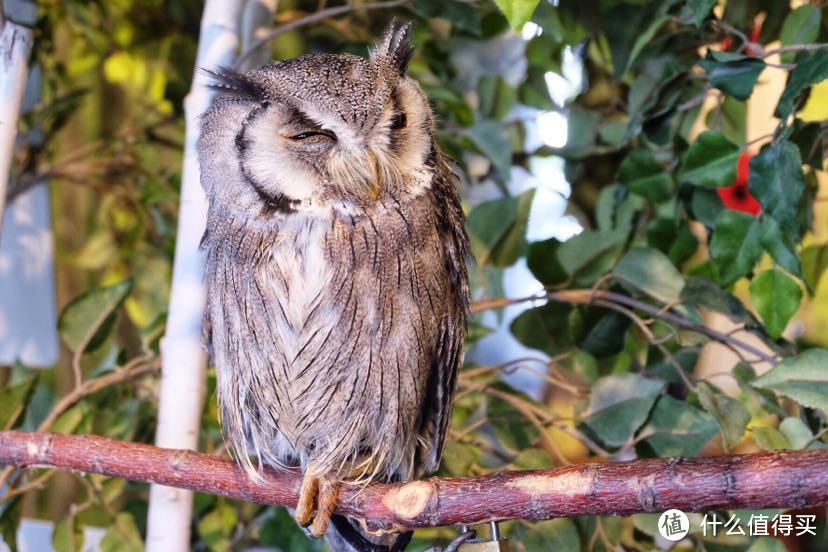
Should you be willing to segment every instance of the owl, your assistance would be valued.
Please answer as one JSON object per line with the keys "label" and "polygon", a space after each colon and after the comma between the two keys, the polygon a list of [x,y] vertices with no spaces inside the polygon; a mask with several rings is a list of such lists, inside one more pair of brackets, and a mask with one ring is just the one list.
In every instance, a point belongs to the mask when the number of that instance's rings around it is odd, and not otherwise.
{"label": "owl", "polygon": [[368,56],[312,54],[270,64],[244,74],[221,68],[213,73],[216,98],[203,116],[198,151],[202,184],[209,202],[207,229],[201,243],[206,252],[207,301],[203,336],[216,370],[218,396],[224,433],[240,464],[258,481],[261,465],[301,468],[303,477],[295,518],[314,537],[326,535],[336,550],[401,550],[411,535],[370,535],[361,523],[333,514],[341,483],[402,482],[437,468],[444,447],[458,369],[463,361],[469,294],[466,261],[469,250],[463,214],[452,172],[435,139],[435,120],[423,89],[406,74],[411,53],[411,25],[394,22]]}

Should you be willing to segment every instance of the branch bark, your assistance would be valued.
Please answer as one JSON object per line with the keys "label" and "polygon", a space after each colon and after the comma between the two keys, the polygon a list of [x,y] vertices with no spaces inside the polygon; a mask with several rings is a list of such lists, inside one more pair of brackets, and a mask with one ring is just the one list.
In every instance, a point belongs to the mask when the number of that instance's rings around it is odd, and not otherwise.
{"label": "branch bark", "polygon": [[[565,516],[657,512],[675,508],[691,513],[719,509],[801,508],[828,505],[828,448],[808,451],[789,451],[737,456],[679,459],[652,459],[613,463],[582,464],[547,470],[499,473],[469,478],[434,478],[402,484],[374,484],[367,486],[342,486],[337,511],[348,516],[367,520],[369,529],[397,530],[449,525],[474,524],[500,519],[541,520]],[[265,504],[295,506],[301,482],[299,472],[265,469],[263,485],[257,485],[232,460],[185,450],[164,449],[144,444],[123,442],[103,437],[0,431],[0,463],[28,467],[48,467],[95,473],[215,494]]]}

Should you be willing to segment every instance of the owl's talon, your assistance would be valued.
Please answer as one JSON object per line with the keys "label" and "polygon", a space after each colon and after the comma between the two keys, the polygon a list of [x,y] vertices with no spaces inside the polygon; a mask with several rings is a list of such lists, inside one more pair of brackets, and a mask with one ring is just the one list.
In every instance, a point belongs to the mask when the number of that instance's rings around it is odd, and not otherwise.
{"label": "owl's talon", "polygon": [[341,485],[340,481],[324,478],[320,482],[318,491],[317,502],[317,509],[316,514],[310,527],[310,531],[314,537],[322,537],[326,532],[329,525],[331,516],[336,506],[338,498],[338,493]]}
{"label": "owl's talon", "polygon": [[303,479],[299,494],[299,497],[294,516],[297,523],[302,527],[307,527],[314,519],[314,511],[320,482],[319,478],[312,475],[306,474]]}

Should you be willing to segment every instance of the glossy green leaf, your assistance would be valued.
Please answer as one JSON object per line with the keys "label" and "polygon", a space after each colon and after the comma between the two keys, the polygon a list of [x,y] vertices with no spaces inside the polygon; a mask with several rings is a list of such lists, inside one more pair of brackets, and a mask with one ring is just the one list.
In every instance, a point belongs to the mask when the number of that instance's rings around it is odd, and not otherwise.
{"label": "glossy green leaf", "polygon": [[765,64],[762,60],[755,58],[733,53],[717,51],[709,49],[704,60],[699,61],[699,65],[705,70],[712,86],[733,97],[740,100],[747,100],[752,93],[759,75],[765,69]]}
{"label": "glossy green leaf", "polygon": [[652,407],[662,390],[664,384],[632,373],[626,373],[604,377],[593,386],[587,411],[583,414],[583,422],[608,446],[617,447],[626,444],[646,420]]}
{"label": "glossy green leaf", "polygon": [[589,285],[608,272],[612,268],[625,240],[625,235],[621,232],[616,231],[608,232],[585,231],[568,240],[558,247],[557,256],[560,266],[570,275],[577,286]]}
{"label": "glossy green leaf", "polygon": [[649,420],[642,430],[642,434],[653,434],[645,440],[660,457],[687,456],[695,456],[718,432],[718,426],[715,420],[711,415],[688,404],[668,396],[661,396],[656,403]]}
{"label": "glossy green leaf", "polygon": [[98,288],[85,293],[71,301],[63,310],[58,321],[58,329],[64,341],[73,352],[82,348],[86,351],[93,349],[96,344],[100,344],[106,336],[99,333],[102,328],[106,330],[107,322],[115,311],[131,292],[133,285],[132,278],[111,286]]}
{"label": "glossy green leaf", "polygon": [[557,252],[562,242],[554,238],[551,238],[545,241],[530,243],[528,247],[527,258],[527,266],[532,273],[539,281],[545,285],[555,285],[565,282],[568,276],[558,260]]}
{"label": "glossy green leaf", "polygon": [[787,358],[752,383],[756,387],[767,389],[786,395],[804,406],[828,410],[828,350],[813,348],[805,351],[797,356]]}
{"label": "glossy green leaf", "polygon": [[570,326],[570,317],[573,311],[572,307],[562,305],[558,303],[549,303],[542,306],[529,309],[523,312],[514,319],[510,326],[510,330],[517,340],[525,346],[543,351],[551,356],[564,352],[574,346],[574,340]]}
{"label": "glossy green leaf", "polygon": [[762,221],[762,233],[761,242],[763,247],[771,256],[777,264],[787,271],[800,278],[804,277],[799,255],[797,254],[795,246],[787,235],[783,233],[778,223],[772,218],[768,217],[764,217]]}
{"label": "glossy green leaf", "polygon": [[684,279],[681,274],[664,254],[657,250],[650,248],[637,247],[630,250],[613,269],[613,275],[621,279],[628,284],[665,303],[678,302],[684,283]]}
{"label": "glossy green leaf", "polygon": [[707,187],[715,187],[731,185],[736,179],[738,161],[740,154],[740,147],[728,140],[723,133],[716,131],[705,131],[695,140],[685,155],[681,168],[680,176],[681,180],[695,185]]}
{"label": "glossy green leaf", "polygon": [[723,442],[725,449],[729,450],[739,442],[744,434],[747,424],[750,420],[750,415],[743,405],[737,400],[727,396],[714,387],[704,382],[699,382],[696,388],[699,400],[704,409],[716,419],[723,437]]}
{"label": "glossy green leaf", "polygon": [[774,268],[762,272],[752,279],[749,286],[751,301],[764,322],[767,333],[774,339],[778,339],[782,334],[791,318],[798,311],[802,297],[802,291],[799,285],[782,271]]}
{"label": "glossy green leaf", "polygon": [[805,184],[801,158],[797,147],[791,142],[784,140],[763,149],[760,153],[750,160],[750,171],[749,186],[750,190],[762,207],[764,213],[776,220],[787,235],[798,237],[798,206],[805,188]]}
{"label": "glossy green leaf", "polygon": [[758,320],[752,315],[738,298],[724,290],[707,278],[697,277],[689,277],[686,282],[681,294],[681,302],[685,304],[703,308],[721,313],[728,317],[731,321],[737,324],[743,324],[747,327],[759,327]]}
{"label": "glossy green leaf", "polygon": [[821,48],[802,61],[791,71],[790,76],[775,111],[775,116],[781,119],[786,119],[793,112],[796,100],[805,89],[828,78],[828,48]]}
{"label": "glossy green leaf", "polygon": [[710,13],[713,7],[717,2],[717,0],[688,0],[686,5],[691,9],[693,16],[693,22],[695,26],[700,28],[704,20]]}
{"label": "glossy green leaf", "polygon": [[644,197],[653,203],[660,203],[672,195],[672,181],[662,165],[658,163],[649,150],[639,149],[631,152],[620,165],[618,173],[618,180],[632,192]]}
{"label": "glossy green leaf", "polygon": [[440,466],[443,471],[450,475],[457,476],[463,476],[469,473],[472,466],[477,462],[479,454],[479,449],[471,445],[448,440],[446,443]]}
{"label": "glossy green leaf", "polygon": [[468,231],[473,252],[478,263],[482,265],[490,264],[499,267],[510,266],[527,251],[525,236],[529,213],[535,190],[530,190],[518,196],[499,199],[482,203],[472,210],[468,218]]}
{"label": "glossy green leaf", "polygon": [[539,0],[495,0],[495,4],[499,7],[508,20],[511,27],[515,30],[520,31],[525,23],[530,20],[538,5]]}
{"label": "glossy green leaf", "polygon": [[762,252],[761,239],[761,225],[755,217],[745,213],[729,210],[723,210],[716,219],[710,246],[710,254],[719,271],[722,286],[728,286],[743,276],[752,271]]}
{"label": "glossy green leaf", "polygon": [[789,449],[790,445],[785,436],[776,429],[768,427],[754,427],[752,430],[753,437],[756,443],[763,449],[768,451]]}
{"label": "glossy green leaf", "polygon": [[[781,28],[779,36],[781,44],[784,46],[796,44],[803,44],[815,42],[818,37],[822,15],[822,11],[817,5],[807,4],[799,7],[789,13],[786,17]],[[781,61],[784,63],[790,63],[794,61],[796,54],[795,52],[786,52],[781,55]]]}

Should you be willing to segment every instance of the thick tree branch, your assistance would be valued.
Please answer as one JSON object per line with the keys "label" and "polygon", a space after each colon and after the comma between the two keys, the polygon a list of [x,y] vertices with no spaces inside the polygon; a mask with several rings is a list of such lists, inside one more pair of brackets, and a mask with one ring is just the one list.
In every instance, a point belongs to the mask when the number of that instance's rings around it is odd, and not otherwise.
{"label": "thick tree branch", "polygon": [[[367,520],[370,529],[397,529],[479,523],[497,519],[519,519],[540,520],[563,516],[657,512],[675,508],[694,513],[717,509],[749,509],[828,506],[828,449],[806,451],[764,453],[751,455],[684,459],[655,459],[613,463],[574,465],[556,469],[527,472],[506,472],[471,478],[435,478],[396,485],[343,486],[338,513]],[[101,437],[0,431],[0,463],[29,467],[49,467],[95,473],[183,488],[266,504],[295,505],[300,485],[299,473],[266,469],[264,485],[257,485],[231,460],[184,450],[163,449],[144,444],[123,442]]]}

